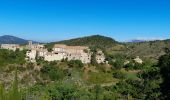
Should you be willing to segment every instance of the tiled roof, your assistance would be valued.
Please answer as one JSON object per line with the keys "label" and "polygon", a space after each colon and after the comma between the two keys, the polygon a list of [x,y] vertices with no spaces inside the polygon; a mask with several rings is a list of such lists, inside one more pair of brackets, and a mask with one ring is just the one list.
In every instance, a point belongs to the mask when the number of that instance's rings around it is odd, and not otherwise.
{"label": "tiled roof", "polygon": [[55,43],[54,48],[59,48],[70,49],[74,49],[81,50],[88,49],[88,47],[84,46],[68,46],[64,44],[56,44]]}

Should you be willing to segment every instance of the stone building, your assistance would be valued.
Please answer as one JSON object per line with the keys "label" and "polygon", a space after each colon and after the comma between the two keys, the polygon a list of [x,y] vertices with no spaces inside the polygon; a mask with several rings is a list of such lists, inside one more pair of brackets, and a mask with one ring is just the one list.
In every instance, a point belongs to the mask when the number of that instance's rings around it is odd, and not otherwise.
{"label": "stone building", "polygon": [[20,46],[17,44],[1,44],[1,49],[6,49],[15,51],[16,49],[20,49]]}
{"label": "stone building", "polygon": [[48,52],[48,50],[46,49],[38,49],[37,52],[39,57],[44,57]]}
{"label": "stone building", "polygon": [[143,63],[142,59],[138,58],[140,57],[138,56],[133,60],[137,63],[142,64]]}
{"label": "stone building", "polygon": [[[45,49],[43,45],[36,44],[32,44],[32,42],[28,42],[30,43],[26,46],[30,49],[29,50],[27,53],[27,59],[28,59],[33,62],[35,61],[36,56],[43,57],[45,61],[55,61],[64,59],[71,60],[81,60],[83,64],[84,63],[90,63],[91,61],[91,56],[92,52],[91,54],[89,47],[83,46],[69,46],[62,44],[55,44],[53,48],[52,47],[52,52],[48,52],[47,49]],[[97,56],[96,57],[98,63],[104,63],[105,59],[104,54],[103,55],[102,51],[99,51]]]}
{"label": "stone building", "polygon": [[105,63],[106,61],[105,62],[105,57],[104,53],[100,50],[98,51],[97,51],[96,55],[96,59],[97,63]]}
{"label": "stone building", "polygon": [[[80,60],[84,63],[90,63],[91,59],[91,55],[90,50],[88,47],[82,46],[69,46],[62,44],[55,44],[53,48],[53,52],[58,54],[59,56],[63,56],[63,58],[60,57],[61,59],[66,58],[69,60]],[[89,52],[85,52],[85,50],[87,51]]]}
{"label": "stone building", "polygon": [[45,54],[47,55],[44,56],[44,60],[47,61],[53,61],[62,60],[65,56],[65,54],[63,53],[53,53],[55,52],[51,53],[53,52],[49,52]]}
{"label": "stone building", "polygon": [[37,52],[35,49],[31,49],[33,50],[28,50],[26,54],[26,60],[28,60],[32,62],[36,62],[36,59],[35,61]]}
{"label": "stone building", "polygon": [[45,56],[48,51],[46,51],[48,50],[44,48],[44,45],[40,44],[33,44],[32,41],[28,41],[28,45],[26,47],[28,50],[26,54],[26,59],[32,62],[36,62],[36,56],[43,57]]}
{"label": "stone building", "polygon": [[42,44],[37,43],[33,44],[32,41],[28,41],[28,45],[25,47],[28,49],[35,49],[39,50],[40,49],[44,49],[44,45]]}

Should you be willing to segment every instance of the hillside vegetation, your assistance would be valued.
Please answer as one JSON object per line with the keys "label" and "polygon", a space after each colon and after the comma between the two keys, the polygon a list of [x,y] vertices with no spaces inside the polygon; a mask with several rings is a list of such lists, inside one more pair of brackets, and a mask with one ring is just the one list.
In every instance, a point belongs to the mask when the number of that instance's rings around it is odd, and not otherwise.
{"label": "hillside vegetation", "polygon": [[56,42],[54,42],[47,44],[48,49],[49,48],[51,47],[55,44],[64,44],[72,46],[87,46],[91,47],[104,48],[109,48],[119,43],[113,39],[112,38],[98,35],[92,35],[94,36],[90,36],[78,38],[67,40]]}
{"label": "hillside vegetation", "polygon": [[158,57],[159,57],[164,54],[165,54],[164,50],[166,50],[164,49],[170,47],[170,40],[157,40],[155,41],[142,42],[138,43],[128,43],[126,44],[126,48],[127,48],[125,52],[127,54],[125,55],[134,56],[139,56],[145,58],[158,59]]}
{"label": "hillside vegetation", "polygon": [[[40,58],[36,58],[37,63],[32,63],[25,60],[25,55],[26,51],[13,51],[1,49],[0,52],[0,100],[15,100],[12,98],[17,98],[16,100],[81,100],[158,100],[156,99],[165,100],[169,100],[170,96],[169,95],[170,88],[169,90],[170,70],[169,71],[170,62],[170,49],[164,49],[170,46],[170,40],[135,43],[119,43],[110,38],[102,36],[95,35],[93,36],[75,39],[57,42],[56,43],[61,43],[69,45],[80,45],[93,47],[98,48],[102,48],[107,57],[108,63],[103,63],[99,64],[95,63],[84,64],[79,60],[73,60],[69,61],[66,59],[59,61],[47,62]],[[140,63],[136,62],[133,58],[135,56],[140,56],[144,62]],[[159,58],[155,63],[150,60],[152,58]],[[55,44],[55,43],[51,43],[46,45],[49,47]],[[130,62],[125,64],[128,60]],[[143,58],[149,58],[147,60]]]}
{"label": "hillside vegetation", "polygon": [[128,57],[134,57],[138,56],[142,58],[150,58],[155,60],[159,57],[164,54],[164,49],[168,47],[170,47],[170,40],[157,40],[153,41],[139,42],[135,43],[137,42],[124,43],[118,42],[113,39],[112,38],[98,35],[92,35],[94,36],[90,36],[78,38],[67,40],[65,40],[57,42],[53,42],[46,45],[47,48],[52,49],[52,48],[54,45],[55,44],[64,44],[72,46],[87,46],[92,47],[99,48],[105,51],[105,53],[109,54],[110,55],[115,55],[119,54],[124,55]]}

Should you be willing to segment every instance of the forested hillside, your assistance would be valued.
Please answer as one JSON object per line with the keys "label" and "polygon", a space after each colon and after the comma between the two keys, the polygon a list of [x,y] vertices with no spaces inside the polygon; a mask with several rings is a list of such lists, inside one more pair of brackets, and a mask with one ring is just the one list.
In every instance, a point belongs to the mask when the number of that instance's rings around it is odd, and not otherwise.
{"label": "forested hillside", "polygon": [[126,54],[130,56],[130,55],[133,56],[139,56],[145,58],[158,59],[161,55],[165,54],[164,50],[166,49],[164,48],[169,48],[170,46],[170,40],[156,40],[154,41],[143,42],[135,43],[126,43],[126,46],[127,48],[125,52],[126,52]]}
{"label": "forested hillside", "polygon": [[112,38],[98,35],[92,35],[94,36],[90,36],[78,38],[67,40],[57,42],[53,42],[48,44],[47,47],[51,47],[55,44],[64,44],[74,46],[87,46],[92,47],[105,48],[109,48],[119,43],[113,39]]}

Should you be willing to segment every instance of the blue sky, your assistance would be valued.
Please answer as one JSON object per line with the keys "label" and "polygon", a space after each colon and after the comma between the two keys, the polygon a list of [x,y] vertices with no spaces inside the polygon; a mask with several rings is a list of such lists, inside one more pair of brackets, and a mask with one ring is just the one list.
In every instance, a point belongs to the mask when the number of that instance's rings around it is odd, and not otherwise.
{"label": "blue sky", "polygon": [[124,41],[132,39],[163,39],[170,38],[170,1],[166,0],[0,0],[0,35],[5,35],[5,34],[17,36],[23,38],[36,40],[41,41],[54,41],[66,39],[97,34],[109,36],[119,41]]}

